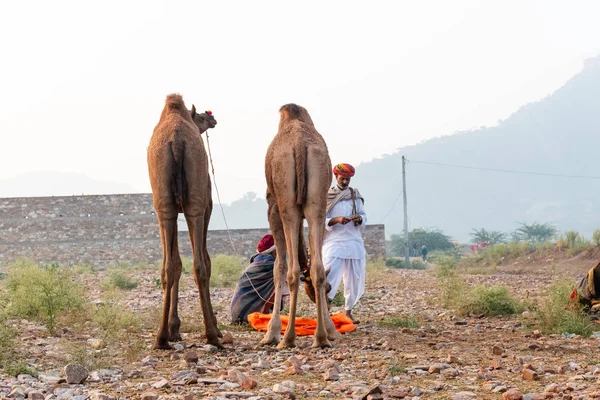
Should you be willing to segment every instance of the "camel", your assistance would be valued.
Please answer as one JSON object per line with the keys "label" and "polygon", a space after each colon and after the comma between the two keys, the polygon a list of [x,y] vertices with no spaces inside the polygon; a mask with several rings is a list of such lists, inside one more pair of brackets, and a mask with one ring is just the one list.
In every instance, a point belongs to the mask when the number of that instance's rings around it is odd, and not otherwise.
{"label": "camel", "polygon": [[[288,104],[280,107],[280,120],[278,132],[268,149],[265,161],[265,171],[267,187],[268,218],[271,231],[274,237],[277,255],[274,271],[275,291],[274,311],[261,344],[266,345],[276,344],[279,349],[295,346],[295,321],[301,262],[306,264],[306,258],[303,235],[303,219],[307,219],[309,243],[311,255],[310,276],[315,295],[315,300],[317,311],[317,326],[312,347],[331,347],[330,340],[339,338],[341,334],[336,331],[328,312],[327,291],[327,282],[322,259],[322,247],[325,229],[325,219],[328,189],[332,181],[332,168],[327,146],[323,138],[317,131],[306,109],[295,104]],[[290,315],[289,322],[282,342],[280,337],[282,327],[280,315],[284,274],[287,274],[287,281],[290,291]]]}
{"label": "camel", "polygon": [[216,127],[216,121],[211,112],[197,113],[194,105],[191,110],[187,109],[181,95],[171,93],[167,98],[159,121],[154,130],[148,149],[148,167],[153,196],[153,202],[159,225],[163,257],[161,271],[161,281],[163,292],[163,303],[162,318],[153,349],[170,349],[169,341],[181,340],[178,312],[178,289],[182,268],[182,264],[178,248],[177,227],[178,213],[184,213],[188,225],[192,249],[194,277],[198,288],[207,342],[222,348],[219,337],[223,337],[218,329],[210,298],[209,283],[211,272],[211,261],[206,247],[207,231],[212,209],[211,182],[208,170],[208,160],[201,135],[205,130]]}

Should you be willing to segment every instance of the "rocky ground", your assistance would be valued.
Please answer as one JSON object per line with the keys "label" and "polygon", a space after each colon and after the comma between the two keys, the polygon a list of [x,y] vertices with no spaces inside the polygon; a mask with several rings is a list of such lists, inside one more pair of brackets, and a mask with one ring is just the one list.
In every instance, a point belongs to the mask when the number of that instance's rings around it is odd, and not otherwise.
{"label": "rocky ground", "polygon": [[[146,322],[131,331],[126,341],[108,343],[92,330],[63,328],[58,335],[50,335],[43,326],[24,320],[14,322],[20,332],[18,340],[27,353],[27,363],[39,372],[39,376],[21,375],[15,378],[0,375],[0,398],[59,399],[302,399],[326,398],[369,399],[581,399],[600,398],[600,335],[586,339],[571,335],[542,335],[531,327],[531,315],[495,318],[460,317],[439,306],[437,278],[427,271],[394,270],[369,276],[366,293],[355,312],[360,322],[356,331],[347,334],[330,349],[311,349],[311,337],[298,337],[296,349],[282,351],[258,345],[263,333],[229,324],[228,309],[232,288],[212,288],[213,303],[222,329],[226,331],[225,351],[206,345],[202,337],[199,302],[192,275],[184,275],[180,297],[183,341],[169,351],[149,351],[157,325],[161,295],[156,286],[157,271],[139,271],[136,278],[141,284],[135,289],[122,293],[118,300],[120,306],[133,311]],[[505,284],[518,298],[535,297],[552,281],[548,268],[530,268],[526,271],[515,269],[482,275],[467,275],[468,283]],[[105,301],[103,291],[97,287],[101,275],[85,275],[88,296],[97,303]],[[418,327],[405,328],[385,322],[402,315],[410,315],[418,320]],[[302,292],[300,315],[312,318],[316,313]],[[85,344],[79,358],[70,347],[73,343]],[[112,358],[102,356],[110,351]]]}

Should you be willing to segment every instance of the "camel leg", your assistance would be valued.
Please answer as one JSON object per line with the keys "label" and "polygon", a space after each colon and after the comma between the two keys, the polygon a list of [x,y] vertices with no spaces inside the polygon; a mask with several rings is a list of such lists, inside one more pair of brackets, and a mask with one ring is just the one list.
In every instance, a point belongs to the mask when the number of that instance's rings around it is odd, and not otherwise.
{"label": "camel leg", "polygon": [[310,273],[313,286],[314,286],[317,312],[317,326],[312,347],[331,347],[330,339],[337,339],[342,336],[336,329],[329,315],[326,288],[327,278],[324,269],[322,258],[322,247],[325,227],[324,226],[324,217],[321,210],[316,210],[310,206],[305,208],[305,213],[308,223],[309,239],[309,243],[311,254],[311,260]]}
{"label": "camel leg", "polygon": [[273,309],[273,313],[270,320],[264,337],[261,341],[261,345],[275,345],[281,342],[281,330],[282,326],[280,314],[282,299],[282,284],[284,281],[284,275],[287,270],[286,256],[287,256],[285,237],[282,224],[277,205],[269,194],[267,194],[268,210],[268,216],[270,228],[273,235],[276,248],[276,259],[273,271],[274,278],[275,294]]}
{"label": "camel leg", "polygon": [[181,341],[182,339],[180,332],[180,326],[181,322],[178,316],[178,303],[179,283],[182,271],[182,263],[178,246],[177,230],[176,228],[174,233],[175,239],[173,245],[173,252],[172,256],[174,276],[173,285],[171,289],[171,303],[170,308],[168,330],[169,328],[169,341]]}
{"label": "camel leg", "polygon": [[208,343],[223,349],[223,347],[219,340],[216,323],[212,317],[209,288],[209,271],[205,262],[204,256],[206,245],[206,239],[204,235],[204,215],[198,216],[186,216],[190,233],[194,237],[192,250],[193,256],[193,266],[195,282],[198,288],[205,329],[205,333]]}
{"label": "camel leg", "polygon": [[290,292],[290,312],[288,324],[284,336],[283,341],[276,347],[280,349],[285,348],[295,347],[295,337],[296,339],[295,323],[297,303],[297,299],[300,277],[300,267],[298,259],[298,251],[299,243],[298,232],[303,220],[300,215],[296,210],[289,210],[282,218],[285,233],[286,245],[290,260],[288,264],[287,277],[287,281]]}
{"label": "camel leg", "polygon": [[163,304],[162,317],[158,333],[152,349],[172,349],[168,342],[169,335],[168,328],[172,289],[175,276],[173,260],[173,245],[176,240],[177,223],[176,219],[159,219],[159,228],[161,232],[163,251],[163,263],[161,267],[161,279],[163,291]]}
{"label": "camel leg", "polygon": [[[220,339],[224,336],[218,327],[217,319],[214,313],[211,300],[209,289],[211,285],[206,285],[206,298],[208,299],[211,316],[213,323],[217,330],[217,334]],[[213,206],[212,199],[211,199],[208,207],[205,213],[204,228],[204,237],[207,238],[208,233],[207,233]],[[204,252],[203,252],[205,264],[207,269],[208,279],[210,283],[211,272],[212,270],[211,264],[211,260],[208,251],[207,246],[204,246]],[[209,184],[210,187],[210,181]]]}

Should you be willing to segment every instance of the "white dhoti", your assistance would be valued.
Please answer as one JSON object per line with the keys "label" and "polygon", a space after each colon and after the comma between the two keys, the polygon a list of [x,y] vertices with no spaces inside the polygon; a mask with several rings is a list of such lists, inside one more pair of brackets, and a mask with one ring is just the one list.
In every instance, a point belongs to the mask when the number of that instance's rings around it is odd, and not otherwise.
{"label": "white dhoti", "polygon": [[329,300],[332,300],[337,292],[340,285],[343,279],[344,285],[345,310],[352,310],[354,306],[359,300],[364,293],[366,270],[366,259],[349,259],[333,257],[324,259],[325,270],[329,272],[327,279],[331,286],[331,290],[327,295]]}

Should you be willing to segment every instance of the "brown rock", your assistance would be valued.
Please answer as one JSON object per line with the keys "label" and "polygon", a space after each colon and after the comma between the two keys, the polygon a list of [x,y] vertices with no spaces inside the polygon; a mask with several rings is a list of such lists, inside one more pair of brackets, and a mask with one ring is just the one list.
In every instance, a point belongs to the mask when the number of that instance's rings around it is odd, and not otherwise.
{"label": "brown rock", "polygon": [[376,386],[371,387],[369,391],[369,392],[362,397],[361,400],[364,400],[373,399],[377,397],[373,397],[369,398],[369,396],[374,396],[378,395],[381,396],[382,392],[383,394],[381,387],[378,385],[374,385]]}
{"label": "brown rock", "polygon": [[288,371],[287,369],[286,374],[291,375],[296,374],[300,375],[304,373],[304,372],[301,367],[302,365],[302,360],[295,356],[293,356],[289,358],[283,363],[289,366]]}
{"label": "brown rock", "polygon": [[323,375],[323,377],[325,381],[335,381],[339,379],[339,374],[336,368],[329,368]]}
{"label": "brown rock", "polygon": [[198,362],[199,358],[196,352],[193,351],[189,351],[184,354],[184,360],[189,363],[191,362],[196,363]]}
{"label": "brown rock", "polygon": [[519,390],[515,389],[511,389],[502,394],[502,400],[520,400],[524,399],[522,394]]}
{"label": "brown rock", "polygon": [[449,354],[447,357],[446,362],[449,363],[456,363],[460,360],[457,357]]}
{"label": "brown rock", "polygon": [[492,347],[492,353],[495,355],[502,355],[504,351],[503,347],[501,345],[497,344]]}
{"label": "brown rock", "polygon": [[503,367],[503,360],[501,359],[494,359],[493,361],[492,359],[491,366],[492,368],[497,370],[498,369],[502,369]]}
{"label": "brown rock", "polygon": [[66,378],[67,383],[72,384],[80,384],[88,378],[89,374],[87,369],[82,366],[78,364],[69,364],[65,366],[64,371]]}
{"label": "brown rock", "polygon": [[532,350],[537,350],[541,349],[541,346],[536,342],[531,342],[528,346],[529,349]]}
{"label": "brown rock", "polygon": [[241,388],[244,389],[253,389],[258,385],[257,381],[256,381],[251,378],[247,378],[244,382],[241,383]]}
{"label": "brown rock", "polygon": [[403,387],[399,387],[387,393],[387,396],[394,398],[402,399],[409,395],[409,389]]}
{"label": "brown rock", "polygon": [[522,371],[522,376],[523,380],[531,381],[538,380],[539,378],[538,374],[535,371],[525,368]]}
{"label": "brown rock", "polygon": [[223,338],[221,339],[221,343],[224,344],[232,344],[234,343],[234,339],[232,334],[228,331],[224,331],[226,332],[223,332]]}
{"label": "brown rock", "polygon": [[144,400],[156,400],[158,399],[158,395],[156,393],[152,392],[146,392],[141,395],[141,399]]}

